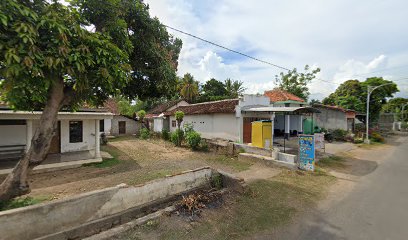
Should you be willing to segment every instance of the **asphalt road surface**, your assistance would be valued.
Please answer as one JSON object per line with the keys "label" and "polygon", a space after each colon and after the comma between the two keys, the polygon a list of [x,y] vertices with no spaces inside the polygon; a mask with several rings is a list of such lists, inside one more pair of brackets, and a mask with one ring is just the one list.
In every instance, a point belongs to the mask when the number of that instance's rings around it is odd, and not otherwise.
{"label": "asphalt road surface", "polygon": [[389,149],[381,154],[374,154],[369,158],[384,158],[378,166],[376,170],[366,176],[360,178],[351,192],[341,200],[324,211],[320,210],[302,220],[298,226],[290,230],[283,239],[339,239],[402,240],[408,239],[408,138],[404,137],[399,139],[399,145]]}

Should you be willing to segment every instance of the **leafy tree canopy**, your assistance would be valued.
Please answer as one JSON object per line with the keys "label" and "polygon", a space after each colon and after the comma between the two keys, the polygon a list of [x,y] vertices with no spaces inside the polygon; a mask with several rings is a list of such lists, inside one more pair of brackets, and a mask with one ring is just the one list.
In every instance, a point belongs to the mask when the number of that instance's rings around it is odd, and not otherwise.
{"label": "leafy tree canopy", "polygon": [[[367,92],[368,86],[378,86],[383,84],[394,83],[391,81],[385,80],[381,77],[372,77],[367,79],[363,82],[356,80],[349,80],[341,84],[336,90],[336,91],[323,100],[323,104],[336,105],[347,109],[351,109],[355,110],[359,112],[366,112]],[[396,84],[393,84],[384,86],[379,88],[372,92],[370,99],[370,120],[375,121],[378,117],[381,110],[383,104],[386,103],[387,98],[393,97],[393,94],[399,91]]]}
{"label": "leafy tree canopy", "polygon": [[108,34],[116,44],[129,54],[129,63],[132,68],[130,76],[131,79],[123,90],[123,93],[132,99],[137,98],[143,100],[149,98],[158,98],[162,97],[171,98],[177,91],[177,80],[176,73],[178,62],[178,58],[182,45],[182,41],[171,36],[157,18],[150,17],[149,11],[149,6],[140,0],[72,0],[73,4],[77,7],[79,12],[85,19],[84,24],[90,26],[95,26],[96,31]]}
{"label": "leafy tree canopy", "polygon": [[305,73],[298,73],[296,68],[289,70],[286,74],[282,72],[278,75],[275,76],[276,82],[279,83],[279,88],[284,90],[297,96],[307,101],[310,94],[309,89],[307,85],[316,77],[316,74],[320,72],[320,68],[312,69],[307,65],[304,67]]}

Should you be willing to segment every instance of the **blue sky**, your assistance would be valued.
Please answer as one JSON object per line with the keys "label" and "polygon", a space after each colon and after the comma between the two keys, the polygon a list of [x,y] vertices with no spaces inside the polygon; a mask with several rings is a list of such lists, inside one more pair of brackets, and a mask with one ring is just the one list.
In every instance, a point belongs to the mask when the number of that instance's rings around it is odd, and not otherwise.
{"label": "blue sky", "polygon": [[[210,1],[186,0],[145,0],[150,6],[151,15],[156,16],[165,24],[218,43],[225,46],[290,69],[295,67],[301,70],[306,63],[311,66],[320,67],[322,70],[318,77],[332,83],[315,80],[310,84],[311,98],[321,99],[333,91],[342,82],[349,79],[364,79],[371,76],[382,76],[391,80],[397,80],[401,92],[396,96],[408,97],[408,14],[408,2],[403,0],[386,1],[382,0],[353,0],[329,1],[325,0],[305,1],[280,1],[262,0],[252,1],[236,0]],[[240,56],[173,31],[168,31],[183,40],[183,48],[180,56],[179,75],[189,72],[193,74],[197,80],[203,82],[213,77],[222,81],[228,77],[243,81],[248,93],[259,93],[275,87],[274,77],[282,70]]]}

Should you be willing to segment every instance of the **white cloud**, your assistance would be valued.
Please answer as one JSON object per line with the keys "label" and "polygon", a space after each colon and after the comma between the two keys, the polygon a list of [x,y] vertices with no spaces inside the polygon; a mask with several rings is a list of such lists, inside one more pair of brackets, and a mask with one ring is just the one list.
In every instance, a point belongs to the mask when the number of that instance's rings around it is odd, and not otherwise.
{"label": "white cloud", "polygon": [[[320,78],[338,83],[351,78],[357,78],[359,74],[363,80],[369,75],[363,75],[385,68],[389,68],[408,64],[408,51],[406,47],[408,40],[408,31],[401,31],[408,20],[406,12],[408,2],[403,0],[387,1],[351,0],[333,1],[318,0],[314,1],[280,1],[260,0],[250,4],[245,0],[199,1],[177,0],[145,0],[150,6],[152,16],[158,16],[161,22],[233,49],[241,51],[258,58],[289,68],[303,69],[304,65],[314,63],[322,69]],[[227,54],[224,50],[176,32],[169,30],[170,32],[183,40],[183,48],[180,56],[179,75],[190,72],[200,81],[206,81],[210,76],[222,80],[229,77],[243,81],[248,93],[262,92],[274,87],[274,76],[283,70],[239,56],[232,57],[232,53]],[[312,97],[323,98],[335,89],[336,85],[315,80],[310,84]],[[381,72],[388,76],[408,76],[408,72],[397,73],[393,71]]]}

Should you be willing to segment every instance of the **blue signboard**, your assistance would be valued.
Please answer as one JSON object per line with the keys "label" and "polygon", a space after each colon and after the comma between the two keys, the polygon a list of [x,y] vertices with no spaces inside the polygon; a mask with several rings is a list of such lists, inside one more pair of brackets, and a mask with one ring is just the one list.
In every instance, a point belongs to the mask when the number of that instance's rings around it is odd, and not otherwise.
{"label": "blue signboard", "polygon": [[299,167],[300,169],[310,171],[314,171],[315,159],[315,145],[314,136],[312,135],[299,135]]}

